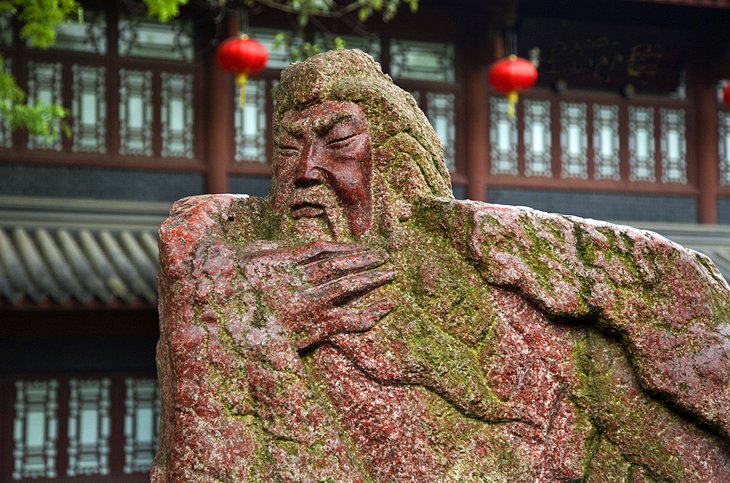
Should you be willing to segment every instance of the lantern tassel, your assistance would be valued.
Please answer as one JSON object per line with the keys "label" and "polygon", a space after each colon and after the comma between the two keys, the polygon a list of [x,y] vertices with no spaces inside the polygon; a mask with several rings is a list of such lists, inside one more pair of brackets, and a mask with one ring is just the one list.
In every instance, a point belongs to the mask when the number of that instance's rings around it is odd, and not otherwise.
{"label": "lantern tassel", "polygon": [[247,77],[248,77],[246,73],[241,73],[236,75],[236,84],[239,89],[239,104],[241,109],[244,109],[245,105],[246,91]]}
{"label": "lantern tassel", "polygon": [[509,91],[507,94],[507,102],[508,100],[507,113],[509,118],[512,119],[515,117],[516,107],[518,100],[518,91]]}

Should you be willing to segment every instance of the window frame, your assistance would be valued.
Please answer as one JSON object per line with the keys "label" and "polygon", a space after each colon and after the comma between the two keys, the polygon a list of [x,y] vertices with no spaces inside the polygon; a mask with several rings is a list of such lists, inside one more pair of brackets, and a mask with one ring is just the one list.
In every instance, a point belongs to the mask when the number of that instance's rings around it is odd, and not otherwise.
{"label": "window frame", "polygon": [[[104,481],[128,483],[139,483],[149,481],[149,472],[124,473],[125,445],[125,408],[126,389],[125,382],[126,378],[157,379],[156,373],[149,371],[107,372],[91,372],[64,372],[60,373],[6,374],[0,375],[0,428],[8,428],[0,432],[0,446],[10,449],[0,456],[0,481],[25,483],[49,481],[62,482],[66,481],[91,482]],[[14,459],[13,451],[15,447],[14,430],[16,382],[20,380],[25,381],[46,381],[55,380],[58,384],[56,391],[56,443],[55,477],[41,477],[13,479]],[[110,431],[109,444],[109,473],[105,475],[99,474],[90,475],[68,476],[69,448],[68,434],[70,393],[69,380],[74,379],[85,380],[86,379],[110,379],[109,402]]]}
{"label": "window frame", "polygon": [[[73,139],[62,134],[60,152],[28,147],[29,135],[25,129],[18,129],[11,135],[12,147],[0,147],[0,162],[13,162],[93,166],[100,167],[135,168],[192,171],[201,171],[205,169],[204,155],[205,151],[203,130],[204,78],[201,43],[202,39],[201,24],[189,9],[183,11],[180,18],[192,23],[194,57],[192,62],[172,61],[167,59],[121,56],[118,52],[118,20],[123,13],[136,13],[118,10],[116,3],[92,2],[83,6],[98,13],[106,18],[107,49],[105,54],[100,54],[56,48],[45,50],[30,48],[25,41],[20,39],[18,24],[15,19],[10,20],[14,27],[13,44],[9,47],[0,46],[0,54],[11,61],[12,71],[20,87],[27,92],[28,84],[28,62],[56,62],[62,65],[62,106],[71,111],[73,100],[71,67],[77,65],[104,67],[105,73],[106,115],[105,152],[77,152],[72,149]],[[122,69],[152,71],[153,127],[152,156],[120,154],[119,86],[120,82],[119,74]],[[192,158],[178,157],[162,157],[161,78],[163,73],[192,75],[193,143]]]}
{"label": "window frame", "polygon": [[[695,139],[694,112],[688,99],[638,95],[628,98],[614,93],[595,91],[571,91],[559,93],[543,88],[535,88],[521,94],[516,110],[518,170],[516,175],[492,173],[490,156],[488,167],[490,186],[499,187],[592,190],[696,195],[698,191],[695,158]],[[550,102],[552,176],[525,176],[524,113],[524,100],[537,100]],[[561,103],[581,103],[586,105],[588,175],[586,179],[574,177],[567,178],[562,176],[561,154]],[[630,180],[629,151],[629,118],[628,111],[630,107],[653,107],[655,181]],[[616,106],[618,110],[619,148],[619,179],[596,179],[595,174],[595,149],[593,136],[594,120],[594,105]],[[686,166],[686,182],[662,182],[661,120],[660,109],[679,109],[684,110]],[[487,99],[504,95],[487,88]],[[493,140],[489,131],[486,135],[490,153]],[[491,127],[491,108],[487,102],[488,118]]]}

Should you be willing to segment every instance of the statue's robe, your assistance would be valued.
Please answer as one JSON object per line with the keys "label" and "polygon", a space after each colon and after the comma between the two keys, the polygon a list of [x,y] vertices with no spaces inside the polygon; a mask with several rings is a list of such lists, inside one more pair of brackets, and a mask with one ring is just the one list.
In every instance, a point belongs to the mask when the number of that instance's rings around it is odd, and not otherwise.
{"label": "statue's robe", "polygon": [[445,199],[426,199],[376,249],[386,251],[396,280],[352,303],[363,304],[387,295],[397,307],[368,332],[337,334],[323,343],[298,351],[272,306],[282,303],[270,274],[252,255],[281,247],[267,200],[227,195],[209,195],[179,201],[161,229],[160,328],[158,359],[162,401],[161,446],[152,474],[155,481],[324,481],[480,481],[499,478],[514,481],[661,479],[680,481],[730,481],[730,288],[709,259],[649,232],[527,209]]}

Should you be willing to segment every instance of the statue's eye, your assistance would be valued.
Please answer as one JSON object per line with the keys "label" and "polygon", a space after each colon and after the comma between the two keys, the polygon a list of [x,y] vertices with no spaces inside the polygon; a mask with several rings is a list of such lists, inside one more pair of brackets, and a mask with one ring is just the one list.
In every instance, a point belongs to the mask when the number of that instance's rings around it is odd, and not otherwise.
{"label": "statue's eye", "polygon": [[276,146],[279,154],[283,156],[292,156],[297,154],[298,153],[298,149],[294,146],[290,145],[281,144]]}
{"label": "statue's eye", "polygon": [[338,136],[331,140],[326,143],[328,148],[337,149],[342,148],[348,146],[351,142],[357,135],[357,133],[349,134]]}

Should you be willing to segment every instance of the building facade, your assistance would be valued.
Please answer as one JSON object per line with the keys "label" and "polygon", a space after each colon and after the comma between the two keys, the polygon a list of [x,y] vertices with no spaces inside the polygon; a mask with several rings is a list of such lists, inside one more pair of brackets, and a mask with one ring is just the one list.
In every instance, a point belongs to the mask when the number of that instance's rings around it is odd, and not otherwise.
{"label": "building facade", "polygon": [[[0,17],[0,54],[31,100],[60,103],[70,110],[69,135],[46,140],[0,126],[0,481],[50,480],[63,481],[144,481],[156,447],[159,412],[155,380],[157,229],[173,200],[196,194],[230,192],[267,195],[271,176],[273,95],[281,69],[290,63],[288,54],[274,39],[283,31],[296,42],[315,41],[325,44],[336,36],[374,56],[397,84],[413,94],[442,141],[456,197],[510,204],[632,224],[656,230],[712,256],[728,278],[730,265],[730,112],[718,95],[730,75],[730,1],[599,1],[591,2],[511,0],[443,2],[422,0],[418,14],[402,11],[392,22],[371,21],[367,36],[357,35],[344,22],[324,21],[299,33],[288,16],[265,9],[219,11],[191,4],[178,19],[163,25],[147,20],[134,2],[87,2],[84,22],[64,25],[52,50],[37,50],[26,45],[12,16]],[[243,107],[231,76],[215,66],[216,44],[243,29],[272,50],[267,69],[248,83]],[[520,96],[515,117],[508,116],[505,96],[492,91],[486,81],[489,64],[510,52],[539,61],[539,85]]]}

